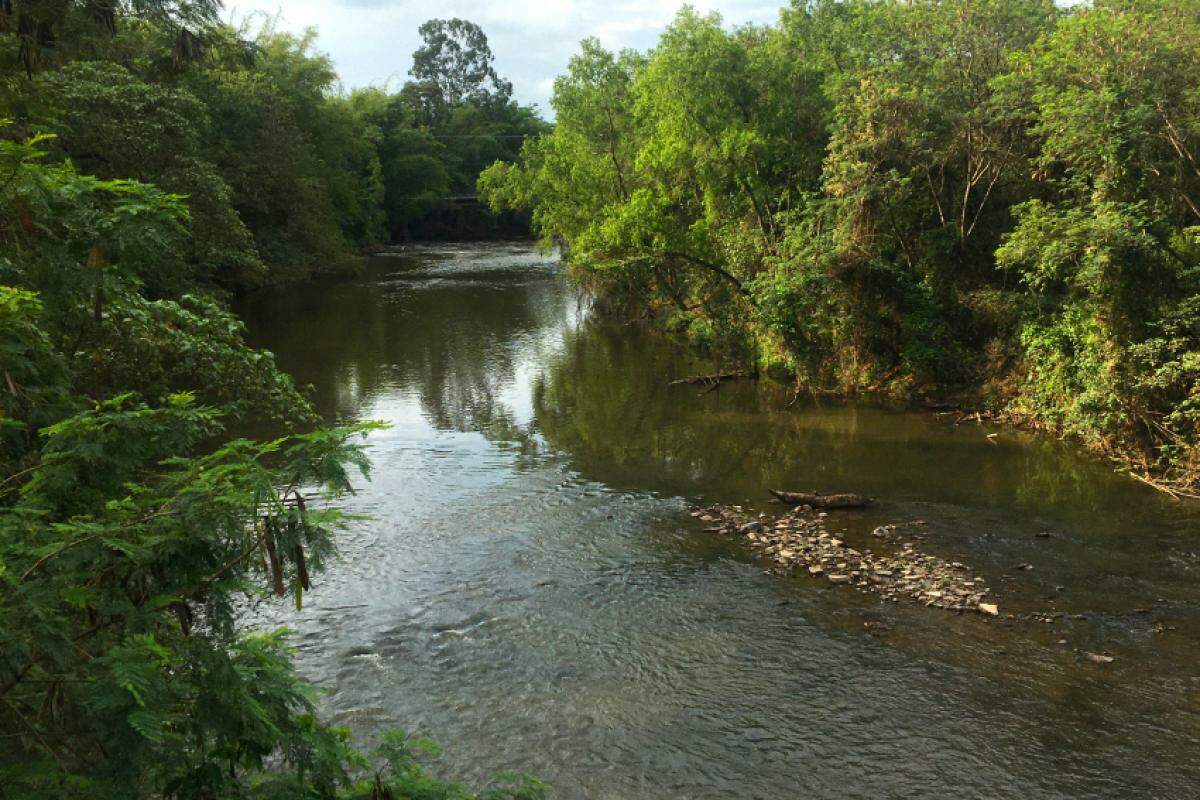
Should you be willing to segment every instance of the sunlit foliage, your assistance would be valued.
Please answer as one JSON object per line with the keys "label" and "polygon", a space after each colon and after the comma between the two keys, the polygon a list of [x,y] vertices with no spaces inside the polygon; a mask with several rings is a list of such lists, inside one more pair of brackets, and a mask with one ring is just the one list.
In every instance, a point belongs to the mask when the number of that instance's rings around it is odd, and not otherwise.
{"label": "sunlit foliage", "polygon": [[1127,0],[1064,8],[1048,0],[845,0],[795,1],[773,26],[727,29],[716,16],[683,9],[650,52],[613,54],[588,40],[555,85],[556,131],[525,145],[519,165],[496,164],[480,177],[480,188],[495,208],[527,208],[544,243],[561,245],[578,280],[607,299],[633,308],[724,358],[794,375],[801,388],[951,396],[1072,433],[1144,470],[1184,485],[1200,476],[1200,267],[1199,107],[1200,7],[1194,0]]}

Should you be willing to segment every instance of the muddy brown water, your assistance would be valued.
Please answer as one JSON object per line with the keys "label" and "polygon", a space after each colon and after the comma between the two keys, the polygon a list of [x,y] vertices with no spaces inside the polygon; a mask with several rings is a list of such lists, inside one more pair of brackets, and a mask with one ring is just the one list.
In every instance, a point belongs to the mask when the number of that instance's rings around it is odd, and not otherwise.
{"label": "muddy brown water", "polygon": [[[255,298],[242,307],[254,345],[270,348],[331,418],[386,420],[392,427],[370,437],[375,473],[347,506],[372,518],[342,535],[340,557],[317,581],[301,612],[273,602],[254,611],[255,625],[291,627],[302,672],[325,690],[324,713],[367,741],[396,727],[430,736],[445,747],[433,769],[480,783],[499,770],[525,771],[550,782],[555,798],[1191,798],[1200,795],[1200,506],[1171,501],[1059,442],[1007,429],[865,404],[788,405],[788,394],[767,384],[730,383],[711,393],[667,382],[705,367],[646,331],[601,320],[571,291],[554,260],[517,243],[412,247],[374,258],[356,280],[308,285]],[[764,487],[864,493],[878,499],[871,509],[830,515],[830,528],[855,546],[884,547],[868,533],[878,524],[925,519],[920,549],[971,566],[996,592],[1003,613],[1065,612],[1055,623],[996,620],[892,603],[805,576],[769,576],[744,543],[707,533],[688,512],[695,501],[737,503],[771,513]],[[1104,651],[1116,659],[1101,667],[1084,655]]]}

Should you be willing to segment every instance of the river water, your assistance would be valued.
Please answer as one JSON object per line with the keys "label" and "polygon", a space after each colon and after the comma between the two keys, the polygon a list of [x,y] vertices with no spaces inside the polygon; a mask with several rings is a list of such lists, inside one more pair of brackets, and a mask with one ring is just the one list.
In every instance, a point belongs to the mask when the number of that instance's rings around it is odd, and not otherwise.
{"label": "river water", "polygon": [[[387,728],[420,732],[444,744],[433,769],[480,784],[499,770],[531,772],[551,784],[555,798],[1192,798],[1200,795],[1200,507],[1172,501],[1055,441],[925,413],[831,402],[790,404],[787,392],[765,383],[730,383],[711,393],[667,382],[703,368],[657,336],[593,316],[560,275],[559,265],[523,244],[414,247],[373,258],[361,279],[272,291],[243,307],[253,344],[271,349],[330,418],[384,420],[392,426],[370,438],[375,473],[347,506],[372,517],[343,534],[340,557],[315,583],[302,612],[272,603],[255,612],[259,624],[292,627],[301,672],[325,690],[325,714],[368,742]],[[769,575],[745,545],[704,531],[688,512],[700,498],[771,511],[764,487],[856,492],[878,499],[870,510],[831,515],[828,522],[853,546],[874,546],[869,531],[880,523],[926,520],[923,550],[968,564],[994,588],[1003,613],[1066,612],[1056,623],[984,618],[875,599],[810,577]],[[1085,656],[1103,651],[1116,659],[1099,666]]]}

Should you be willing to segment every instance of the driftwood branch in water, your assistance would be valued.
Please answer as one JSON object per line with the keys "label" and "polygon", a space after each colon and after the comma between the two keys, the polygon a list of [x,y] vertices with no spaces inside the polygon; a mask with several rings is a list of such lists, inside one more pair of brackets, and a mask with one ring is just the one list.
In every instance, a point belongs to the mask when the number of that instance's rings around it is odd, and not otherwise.
{"label": "driftwood branch in water", "polygon": [[783,503],[794,506],[805,505],[815,508],[828,509],[864,508],[871,503],[871,499],[863,496],[852,494],[833,494],[825,495],[780,491],[769,489],[767,490]]}
{"label": "driftwood branch in water", "polygon": [[738,372],[718,373],[707,375],[696,375],[670,381],[669,385],[692,384],[706,384],[719,383],[724,381],[748,378],[756,378],[757,376],[755,372],[742,371]]}

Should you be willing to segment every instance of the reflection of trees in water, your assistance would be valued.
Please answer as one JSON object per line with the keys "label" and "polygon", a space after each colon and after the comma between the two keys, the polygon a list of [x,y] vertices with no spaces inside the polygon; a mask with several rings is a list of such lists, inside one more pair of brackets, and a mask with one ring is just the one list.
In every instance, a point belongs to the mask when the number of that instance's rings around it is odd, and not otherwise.
{"label": "reflection of trees in water", "polygon": [[746,436],[747,425],[762,428],[753,386],[731,386],[700,399],[694,387],[668,387],[668,379],[676,369],[677,355],[665,341],[627,328],[590,320],[568,338],[561,354],[549,364],[533,395],[537,426],[550,445],[569,454],[585,476],[615,485],[647,485],[688,494],[711,489],[735,489],[763,472],[781,456],[786,444],[776,437]]}
{"label": "reflection of trees in water", "polygon": [[847,451],[831,445],[838,440],[852,441],[857,421],[853,414],[838,419],[836,427],[824,428],[816,421],[793,414],[774,414],[765,410],[754,383],[730,383],[706,395],[694,386],[668,386],[671,377],[686,374],[676,350],[659,337],[591,320],[568,339],[560,357],[550,364],[533,396],[537,426],[549,445],[570,455],[575,466],[589,478],[618,486],[633,485],[686,495],[703,494],[729,499],[763,495],[763,487],[802,477],[815,448],[823,452],[823,469],[844,472],[837,462],[849,458]]}
{"label": "reflection of trees in water", "polygon": [[659,338],[592,320],[569,337],[562,352],[548,364],[534,395],[536,424],[550,446],[567,454],[586,477],[618,486],[633,485],[688,495],[701,493],[717,498],[763,497],[764,486],[853,491],[890,499],[952,503],[970,507],[1024,508],[1026,512],[1110,527],[1133,507],[1141,517],[1159,499],[1070,448],[1036,437],[1003,430],[997,443],[988,443],[985,429],[973,424],[958,427],[930,415],[832,403],[788,410],[773,390],[747,382],[722,385],[721,390],[703,395],[693,386],[668,386],[669,377],[685,373],[671,347]]}
{"label": "reflection of trees in water", "polygon": [[[1043,513],[1050,519],[1078,519],[1110,529],[1161,502],[1099,465],[1053,442],[1003,431],[997,444],[988,444],[977,425],[953,426],[924,414],[901,414],[833,404],[782,411],[783,401],[763,400],[772,394],[752,383],[732,383],[701,397],[694,386],[667,387],[668,378],[686,373],[677,352],[660,338],[591,319],[567,335],[564,348],[548,358],[534,394],[536,426],[551,446],[565,453],[586,477],[613,485],[726,498],[761,497],[764,486],[856,491],[884,498],[941,502]],[[313,385],[319,410],[331,416],[357,417],[366,404],[388,393],[412,392],[433,425],[448,430],[479,431],[490,439],[534,450],[533,439],[498,398],[514,380],[518,360],[539,333],[566,327],[565,288],[524,268],[488,269],[391,275],[391,282],[308,286],[276,294],[248,308],[257,345],[270,347],[299,383]]]}
{"label": "reflection of trees in water", "polygon": [[524,342],[544,329],[561,326],[566,313],[562,286],[553,280],[521,278],[493,270],[487,272],[404,277],[400,272],[388,283],[359,283],[299,287],[250,305],[245,311],[253,323],[255,345],[272,348],[282,366],[301,384],[312,384],[318,409],[329,417],[356,418],[372,400],[388,393],[415,393],[431,424],[442,429],[479,432],[501,441],[518,441],[528,438],[497,397],[513,380]]}

